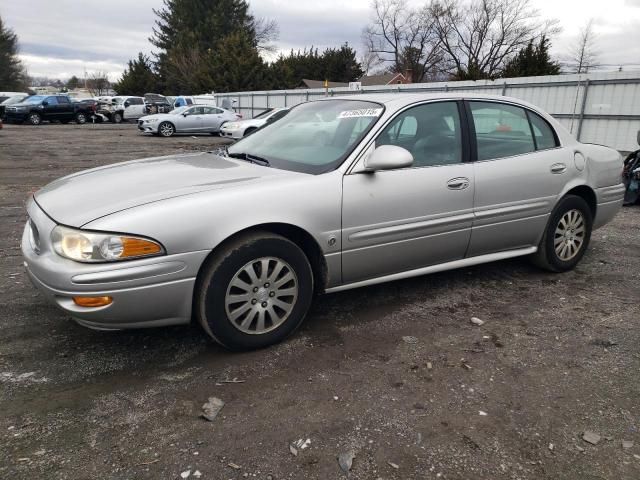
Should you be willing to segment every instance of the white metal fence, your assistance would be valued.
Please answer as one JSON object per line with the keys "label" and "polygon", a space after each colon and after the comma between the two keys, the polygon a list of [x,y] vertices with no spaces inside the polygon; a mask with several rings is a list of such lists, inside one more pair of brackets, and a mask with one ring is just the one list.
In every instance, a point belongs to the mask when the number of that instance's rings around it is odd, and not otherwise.
{"label": "white metal fence", "polygon": [[360,91],[351,91],[348,87],[330,88],[327,93],[324,89],[307,89],[222,93],[215,94],[219,106],[225,98],[236,100],[235,109],[243,114],[244,118],[251,118],[268,107],[289,107],[305,101],[321,98],[327,95],[357,95],[361,93],[384,92],[471,92],[504,95],[522,99],[538,106],[550,113],[563,124],[582,142],[604,144],[623,151],[637,150],[636,135],[640,127],[640,71],[628,72],[615,72],[529,77],[483,81],[446,82],[363,87]]}

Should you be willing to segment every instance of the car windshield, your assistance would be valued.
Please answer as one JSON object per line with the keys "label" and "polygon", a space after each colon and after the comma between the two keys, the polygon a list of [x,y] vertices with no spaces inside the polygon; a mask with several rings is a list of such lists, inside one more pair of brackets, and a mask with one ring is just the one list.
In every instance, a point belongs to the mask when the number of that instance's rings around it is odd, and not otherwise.
{"label": "car windshield", "polygon": [[272,113],[273,109],[268,109],[253,117],[253,119],[258,119],[263,118],[267,116]]}
{"label": "car windshield", "polygon": [[184,106],[173,109],[169,112],[170,114],[177,115],[184,113],[186,110],[190,108],[190,106]]}
{"label": "car windshield", "polygon": [[25,95],[17,95],[8,98],[2,102],[2,105],[11,105],[17,103],[19,103],[25,99]]}
{"label": "car windshield", "polygon": [[24,99],[22,103],[36,104],[42,102],[48,96],[40,95],[33,95]]}
{"label": "car windshield", "polygon": [[333,170],[340,165],[383,113],[384,107],[378,103],[356,100],[337,99],[304,103],[291,109],[289,113],[278,121],[267,125],[229,147],[229,154],[236,157],[252,157],[264,159],[272,167],[306,173],[319,174]]}

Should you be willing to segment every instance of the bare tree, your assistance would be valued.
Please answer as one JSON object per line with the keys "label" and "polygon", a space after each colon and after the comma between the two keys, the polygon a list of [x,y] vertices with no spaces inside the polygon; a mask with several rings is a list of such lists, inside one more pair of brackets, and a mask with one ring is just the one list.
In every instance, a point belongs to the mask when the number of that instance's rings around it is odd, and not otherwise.
{"label": "bare tree", "polygon": [[557,21],[541,19],[539,11],[531,7],[531,0],[435,0],[430,7],[431,14],[442,48],[447,52],[448,68],[456,78],[467,79],[496,78],[500,75],[507,61],[532,40],[536,41],[543,35],[549,35],[558,31]]}
{"label": "bare tree", "polygon": [[92,96],[101,96],[107,94],[109,89],[111,85],[108,79],[108,73],[105,71],[94,71],[89,74],[86,78],[86,87],[89,91]]}
{"label": "bare tree", "polygon": [[256,46],[260,52],[275,53],[277,49],[276,45],[273,43],[279,39],[279,27],[277,23],[274,19],[268,19],[262,18],[254,21]]}
{"label": "bare tree", "polygon": [[597,37],[593,29],[594,20],[590,19],[584,26],[575,42],[570,48],[568,66],[576,73],[586,73],[591,69],[598,66],[597,62],[598,56],[598,52],[595,45]]}
{"label": "bare tree", "polygon": [[363,39],[369,56],[370,64],[379,64],[388,65],[391,70],[400,73],[411,71],[412,81],[417,82],[421,81],[442,62],[442,54],[441,43],[435,29],[435,22],[431,15],[431,10],[427,7],[417,10],[409,7],[406,0],[373,0],[372,5],[373,13],[371,23],[363,30]]}

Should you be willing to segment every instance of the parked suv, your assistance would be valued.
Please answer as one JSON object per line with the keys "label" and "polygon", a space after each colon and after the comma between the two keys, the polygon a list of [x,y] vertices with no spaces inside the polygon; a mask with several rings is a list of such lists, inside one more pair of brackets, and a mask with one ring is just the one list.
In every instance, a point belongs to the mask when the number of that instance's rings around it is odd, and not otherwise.
{"label": "parked suv", "polygon": [[91,113],[89,108],[85,105],[73,102],[68,95],[34,95],[28,97],[21,102],[13,105],[7,106],[5,110],[5,118],[8,123],[22,123],[26,121],[33,125],[39,125],[44,121],[60,120],[63,123],[74,121],[79,124],[86,123]]}
{"label": "parked suv", "polygon": [[[114,123],[120,123],[124,120],[135,120],[145,115],[146,114],[144,100],[142,97],[130,96],[115,96],[108,99],[108,101],[100,104],[100,108],[98,112],[106,117],[110,121]],[[100,102],[104,102],[104,99],[100,98]]]}

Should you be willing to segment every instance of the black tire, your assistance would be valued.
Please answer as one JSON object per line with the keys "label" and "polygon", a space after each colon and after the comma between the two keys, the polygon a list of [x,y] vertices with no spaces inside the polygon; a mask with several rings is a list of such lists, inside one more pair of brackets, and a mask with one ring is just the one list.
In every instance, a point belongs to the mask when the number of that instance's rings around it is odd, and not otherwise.
{"label": "black tire", "polygon": [[113,123],[120,124],[123,120],[123,116],[121,112],[114,112],[111,117],[112,124]]}
{"label": "black tire", "polygon": [[[539,267],[554,272],[565,272],[574,268],[584,256],[590,240],[593,222],[592,212],[586,201],[581,197],[574,195],[567,195],[561,199],[552,212],[537,252],[532,257],[533,263]],[[571,258],[563,259],[556,250],[556,242],[564,243],[564,236],[558,233],[562,218],[574,211],[579,212],[584,226],[583,235],[577,251]],[[579,234],[572,234],[573,229],[567,234],[577,239]],[[563,249],[562,244],[557,247]],[[571,244],[571,238],[567,241]]]}
{"label": "black tire", "polygon": [[[228,349],[237,351],[263,348],[281,341],[294,332],[304,320],[312,300],[314,287],[312,270],[309,262],[303,251],[294,243],[282,236],[266,232],[251,232],[237,238],[209,258],[203,266],[196,282],[194,298],[194,310],[197,320],[208,334],[217,342]],[[247,329],[255,326],[253,333],[246,333],[230,319],[226,303],[227,293],[232,291],[231,283],[242,269],[248,266],[260,268],[260,263],[257,259],[270,258],[268,264],[272,269],[270,275],[278,275],[261,281],[273,281],[272,289],[297,287],[297,295],[290,297],[288,314],[285,310],[277,313],[283,317],[275,323],[271,314],[263,313],[265,332],[257,333],[258,328],[259,310],[269,308],[273,311],[277,307],[271,303],[272,291],[266,288],[270,284],[266,283],[259,291],[246,289],[247,299],[242,301],[250,310],[236,319],[238,323],[243,322],[251,315]],[[284,280],[285,273],[290,269],[294,275],[294,280],[276,288],[278,281]],[[279,260],[287,265],[279,274],[275,272],[275,266]],[[249,301],[249,296],[256,296]]]}
{"label": "black tire", "polygon": [[87,123],[87,115],[83,112],[78,112],[75,117],[75,122],[80,125]]}
{"label": "black tire", "polygon": [[173,136],[175,133],[175,126],[170,122],[166,122],[167,121],[160,123],[160,124],[157,131],[159,135],[163,137],[168,137],[166,138]]}
{"label": "black tire", "polygon": [[32,125],[41,125],[42,121],[42,117],[39,113],[35,112],[33,112],[28,115],[28,122]]}

